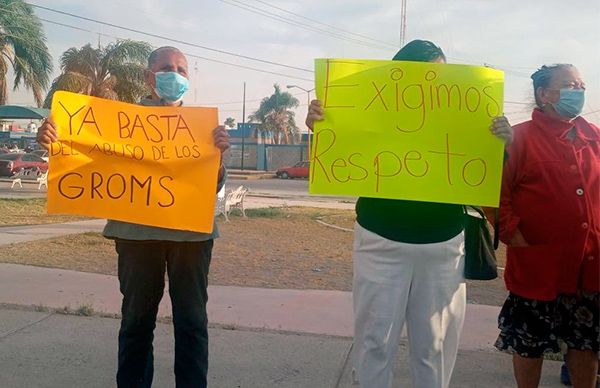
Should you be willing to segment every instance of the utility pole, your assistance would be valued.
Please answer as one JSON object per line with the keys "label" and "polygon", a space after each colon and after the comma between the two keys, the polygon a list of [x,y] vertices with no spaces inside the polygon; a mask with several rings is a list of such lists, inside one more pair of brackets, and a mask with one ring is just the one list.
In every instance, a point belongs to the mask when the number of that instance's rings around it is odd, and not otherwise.
{"label": "utility pole", "polygon": [[241,126],[242,132],[242,140],[241,159],[241,170],[244,170],[244,161],[245,139],[245,117],[246,95],[246,83],[244,80],[243,87],[243,99],[242,120],[242,128]]}
{"label": "utility pole", "polygon": [[400,47],[404,47],[406,40],[406,20],[407,0],[402,0],[401,11],[401,16],[400,37]]}
{"label": "utility pole", "polygon": [[[287,89],[296,88],[301,89],[307,93],[307,111],[310,104],[310,93],[316,89],[314,88],[308,90],[299,86],[295,85],[287,85]],[[310,161],[311,147],[311,132],[310,128],[307,127],[307,140],[308,154],[308,158]]]}
{"label": "utility pole", "polygon": [[197,60],[194,65],[194,81],[193,79],[194,87],[194,105],[198,104],[197,103],[197,92],[198,74],[198,67]]}

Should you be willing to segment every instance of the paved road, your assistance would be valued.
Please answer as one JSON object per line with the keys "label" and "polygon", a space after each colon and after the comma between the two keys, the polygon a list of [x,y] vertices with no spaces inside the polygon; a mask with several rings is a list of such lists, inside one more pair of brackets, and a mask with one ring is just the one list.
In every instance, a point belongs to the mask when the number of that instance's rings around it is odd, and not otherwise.
{"label": "paved road", "polygon": [[251,192],[276,194],[293,195],[308,196],[308,179],[282,179],[274,178],[272,179],[239,180],[233,179],[229,179],[227,183],[229,187],[235,187],[239,185],[243,185],[249,188]]}
{"label": "paved road", "polygon": [[[228,186],[246,185],[251,191],[274,193],[292,193],[300,195],[308,195],[308,179],[283,179],[273,178],[271,179],[250,179],[246,180],[234,179],[228,179]],[[0,177],[0,193],[4,193],[23,194],[27,195],[32,194],[42,194],[46,192],[45,187],[40,190],[37,189],[38,185],[35,181],[28,183],[23,183],[23,188],[16,187],[11,190],[11,183],[7,177]]]}
{"label": "paved road", "polygon": [[[249,187],[249,196],[262,196],[286,198],[286,199],[293,198],[300,200],[309,200],[339,202],[354,202],[355,198],[350,197],[330,196],[316,196],[308,194],[308,180],[304,179],[288,179],[288,180],[273,178],[275,179],[262,179],[250,180],[228,179],[226,189],[230,189],[242,185]],[[46,196],[46,188],[37,189],[37,184],[31,183],[24,183],[22,188],[17,187],[11,189],[11,183],[7,181],[0,181],[0,198],[33,198]]]}
{"label": "paved road", "polygon": [[38,191],[38,186],[37,182],[33,183],[23,183],[23,187],[19,189],[18,185],[13,189],[11,189],[11,183],[5,179],[7,177],[0,177],[0,179],[4,179],[0,183],[0,198],[27,198],[46,197],[46,189],[44,188]]}

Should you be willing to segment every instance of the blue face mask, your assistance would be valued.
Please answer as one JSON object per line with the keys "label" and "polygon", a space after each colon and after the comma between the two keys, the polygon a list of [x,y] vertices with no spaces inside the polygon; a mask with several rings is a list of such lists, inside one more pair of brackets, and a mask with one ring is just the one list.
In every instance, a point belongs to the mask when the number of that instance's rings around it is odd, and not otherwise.
{"label": "blue face mask", "polygon": [[156,86],[155,91],[159,97],[168,102],[176,102],[180,100],[189,87],[189,80],[176,72],[157,72],[155,75]]}
{"label": "blue face mask", "polygon": [[566,118],[571,119],[578,117],[582,112],[585,100],[585,93],[584,89],[560,89],[560,98],[558,102],[551,104],[557,113],[561,116]]}

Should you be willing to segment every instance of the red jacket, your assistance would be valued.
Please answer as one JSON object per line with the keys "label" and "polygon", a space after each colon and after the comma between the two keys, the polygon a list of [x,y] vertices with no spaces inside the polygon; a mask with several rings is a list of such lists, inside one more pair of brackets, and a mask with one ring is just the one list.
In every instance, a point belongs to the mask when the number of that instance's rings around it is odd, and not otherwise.
{"label": "red jacket", "polygon": [[[500,239],[508,244],[517,228],[521,231],[529,247],[508,247],[505,280],[508,290],[522,297],[539,300],[554,300],[559,293],[573,293],[580,289],[600,292],[600,129],[580,117],[571,122],[554,118],[535,108],[531,120],[514,126],[514,142],[508,149],[508,159],[504,169],[500,207]],[[576,129],[576,137],[573,142],[565,137],[574,125]]]}

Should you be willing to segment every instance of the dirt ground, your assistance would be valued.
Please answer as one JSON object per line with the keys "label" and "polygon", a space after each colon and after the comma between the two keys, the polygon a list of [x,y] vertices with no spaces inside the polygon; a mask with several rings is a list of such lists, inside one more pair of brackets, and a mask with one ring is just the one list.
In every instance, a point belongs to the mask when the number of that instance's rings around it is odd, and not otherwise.
{"label": "dirt ground", "polygon": [[[352,263],[351,254],[353,233],[326,226],[316,220],[351,230],[354,222],[354,213],[349,210],[337,210],[306,208],[285,208],[281,209],[260,209],[248,211],[249,218],[234,216],[228,224],[219,219],[220,238],[215,243],[209,279],[211,284],[274,288],[342,290],[350,292],[352,280]],[[0,255],[0,262],[6,262],[76,270],[80,271],[116,275],[116,255],[113,242],[94,232],[45,240],[3,246]],[[506,295],[502,279],[491,281],[468,281],[468,300],[473,303],[501,305]],[[498,253],[500,266],[504,265],[504,253],[502,249]]]}
{"label": "dirt ground", "polygon": [[79,216],[63,215],[51,215],[47,214],[46,205],[46,199],[41,198],[29,199],[3,199],[0,199],[0,226],[42,224],[64,222],[84,220],[89,218]]}

